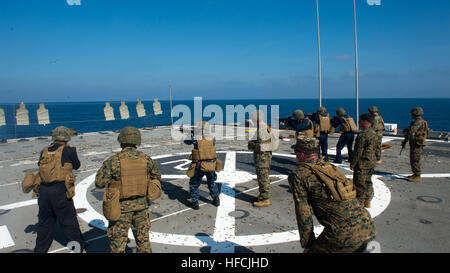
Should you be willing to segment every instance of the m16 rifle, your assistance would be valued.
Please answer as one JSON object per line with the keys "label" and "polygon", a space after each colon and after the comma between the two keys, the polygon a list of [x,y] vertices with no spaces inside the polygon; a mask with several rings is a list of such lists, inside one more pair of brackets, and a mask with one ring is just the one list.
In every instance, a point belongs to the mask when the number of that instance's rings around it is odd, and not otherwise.
{"label": "m16 rifle", "polygon": [[285,124],[286,126],[291,122],[291,118],[289,117],[285,117],[287,118],[278,118],[279,122]]}
{"label": "m16 rifle", "polygon": [[404,129],[403,132],[403,133],[405,137],[401,145],[402,148],[401,149],[399,154],[400,156],[405,147],[408,141],[409,135],[409,131],[408,129]]}

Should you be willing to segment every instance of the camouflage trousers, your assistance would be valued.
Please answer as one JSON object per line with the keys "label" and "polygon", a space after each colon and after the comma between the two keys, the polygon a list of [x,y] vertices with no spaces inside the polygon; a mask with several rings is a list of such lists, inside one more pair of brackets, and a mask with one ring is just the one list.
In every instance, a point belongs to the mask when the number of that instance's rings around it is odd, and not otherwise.
{"label": "camouflage trousers", "polygon": [[421,162],[420,164],[421,158],[421,153],[423,148],[422,146],[410,145],[410,163],[412,171],[415,176],[420,176],[421,174]]}
{"label": "camouflage trousers", "polygon": [[329,244],[324,240],[321,239],[321,235],[313,244],[310,249],[308,253],[361,253],[365,251],[370,240],[359,245],[352,247],[344,247],[334,246]]}
{"label": "camouflage trousers", "polygon": [[366,209],[362,209],[358,207],[360,211],[353,211],[352,214],[357,218],[350,219],[340,224],[341,227],[333,226],[335,227],[325,227],[325,228],[320,235],[313,243],[309,250],[310,253],[360,253],[365,251],[368,243],[376,237],[376,231],[374,222],[369,213]]}
{"label": "camouflage trousers", "polygon": [[256,171],[259,189],[260,196],[265,200],[270,198],[270,182],[269,175],[270,169],[268,168],[256,168]]}
{"label": "camouflage trousers", "polygon": [[377,144],[377,148],[375,152],[376,159],[377,161],[381,159],[381,147],[383,135],[381,134],[383,133],[379,134],[377,133],[378,140]]}
{"label": "camouflage trousers", "polygon": [[255,151],[254,156],[254,160],[259,188],[260,196],[265,200],[270,198],[270,178],[269,180],[270,166],[272,157],[272,153],[270,152],[262,152],[256,153]]}
{"label": "camouflage trousers", "polygon": [[353,174],[353,182],[355,186],[357,193],[357,197],[363,205],[365,201],[369,201],[372,199],[373,195],[373,184],[371,180],[374,170],[374,168],[369,169],[365,169],[355,168]]}
{"label": "camouflage trousers", "polygon": [[149,232],[151,224],[149,218],[149,212],[147,208],[142,210],[127,212],[122,212],[120,217],[118,221],[110,221],[108,228],[107,233],[110,243],[110,249],[111,253],[124,253],[128,240],[128,233],[130,227],[136,241],[137,249],[137,253],[152,253],[149,238]]}

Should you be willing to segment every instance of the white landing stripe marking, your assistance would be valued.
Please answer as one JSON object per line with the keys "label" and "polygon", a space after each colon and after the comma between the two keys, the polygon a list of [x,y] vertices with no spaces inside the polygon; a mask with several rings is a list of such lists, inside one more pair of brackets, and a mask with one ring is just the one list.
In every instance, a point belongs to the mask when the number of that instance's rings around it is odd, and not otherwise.
{"label": "white landing stripe marking", "polygon": [[33,205],[36,205],[37,203],[37,199],[32,199],[30,200],[24,201],[10,204],[2,206],[0,206],[0,209],[3,210],[11,210],[17,208]]}
{"label": "white landing stripe marking", "polygon": [[[328,155],[336,155],[336,147],[332,148],[327,150]],[[393,138],[387,137],[383,137],[382,142],[383,143],[384,143],[394,140]],[[342,150],[341,153],[341,155],[345,155],[348,154],[348,150],[346,145]],[[356,140],[356,137],[355,138]]]}
{"label": "white landing stripe marking", "polygon": [[[235,237],[235,218],[229,215],[229,214],[235,210],[235,189],[234,191],[235,184],[234,179],[226,179],[225,181],[221,181],[222,183],[220,198],[221,203],[217,210],[215,227],[213,237],[214,243],[211,247],[211,253],[234,253],[234,244],[229,242]],[[232,178],[236,173],[236,152],[227,152],[224,167],[224,173],[229,174]]]}
{"label": "white landing stripe marking", "polygon": [[91,152],[85,153],[82,155],[86,157],[87,156],[97,155],[104,154],[108,154],[112,152],[105,151],[99,152],[93,151]]}
{"label": "white landing stripe marking", "polygon": [[188,179],[188,176],[186,175],[162,175],[162,179]]}
{"label": "white landing stripe marking", "polygon": [[15,245],[15,244],[10,234],[6,225],[2,225],[4,226],[0,226],[0,249],[10,247]]}
{"label": "white landing stripe marking", "polygon": [[12,167],[24,165],[37,164],[37,161],[23,160],[25,161],[21,161],[17,163],[11,164],[10,167]]}
{"label": "white landing stripe marking", "polygon": [[[201,247],[206,245],[211,246],[213,252],[223,252],[231,250],[231,248],[237,245],[246,246],[267,245],[272,244],[299,241],[298,229],[282,232],[263,234],[239,236],[234,235],[227,241],[216,241],[211,237],[220,238],[218,233],[227,234],[216,227],[214,236],[200,235],[201,236],[165,233],[150,231],[150,241],[156,243],[176,245]],[[86,208],[87,211],[79,214],[80,218],[95,227],[106,231],[108,223],[105,218],[91,207],[86,198],[87,189],[94,181],[96,175],[91,175],[78,184],[76,188],[77,193],[74,199],[75,204],[77,208]],[[368,209],[372,217],[375,217],[384,211],[389,204],[391,198],[389,190],[379,178],[385,175],[373,175],[374,193],[374,197],[372,201],[372,208]],[[317,237],[323,231],[323,226],[315,226],[314,231]],[[450,174],[428,174],[429,177],[450,177]],[[235,165],[226,163],[227,170],[236,172]],[[190,207],[185,209],[171,214],[172,216],[191,209]],[[295,155],[277,154],[281,156],[295,158]],[[162,155],[153,158],[165,158],[172,155]],[[220,204],[229,207],[230,203],[227,201]],[[230,225],[226,222],[225,227],[230,227],[234,230],[234,225]],[[169,216],[165,216],[152,220],[153,222]],[[228,162],[232,159],[228,155],[229,152],[220,152],[227,153]],[[176,178],[185,178],[185,175],[180,175]],[[235,153],[252,153],[250,152],[232,152]],[[229,186],[226,179],[222,180]],[[241,193],[234,193],[235,197]],[[129,239],[134,239],[130,235]],[[246,192],[254,189],[250,189],[245,191]],[[231,234],[228,229],[227,233]],[[277,183],[277,181],[271,183]]]}
{"label": "white landing stripe marking", "polygon": [[15,183],[4,184],[0,185],[0,187],[8,186],[13,185],[15,185],[20,183],[22,182],[13,182]]}
{"label": "white landing stripe marking", "polygon": [[[424,178],[443,178],[450,177],[450,173],[436,173],[434,174],[421,174],[421,177]],[[390,178],[407,179],[408,175],[409,176],[413,174],[384,174],[379,176]]]}

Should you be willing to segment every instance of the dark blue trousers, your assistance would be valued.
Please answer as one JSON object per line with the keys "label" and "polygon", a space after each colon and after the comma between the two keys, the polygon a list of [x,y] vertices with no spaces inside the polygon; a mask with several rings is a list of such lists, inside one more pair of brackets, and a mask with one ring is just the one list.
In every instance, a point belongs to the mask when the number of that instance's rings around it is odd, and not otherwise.
{"label": "dark blue trousers", "polygon": [[328,156],[327,152],[328,148],[328,134],[324,133],[320,133],[319,142],[319,158],[322,156],[326,157],[328,161]]}
{"label": "dark blue trousers", "polygon": [[347,146],[348,152],[348,158],[350,162],[353,154],[353,148],[352,148],[354,140],[354,133],[343,133],[340,137],[337,144],[336,149],[336,155],[335,162],[340,164],[341,162],[342,164],[342,157],[341,152],[344,147]]}
{"label": "dark blue trousers", "polygon": [[82,237],[73,200],[66,197],[66,190],[64,182],[55,182],[53,183],[41,183],[39,191],[38,205],[39,209],[37,234],[36,245],[34,252],[39,253],[44,253],[48,251],[54,239],[54,232],[56,221],[58,221],[63,232],[68,242],[72,241],[76,241],[80,244],[81,250],[85,248],[85,243]]}
{"label": "dark blue trousers", "polygon": [[217,184],[215,182],[217,178],[217,176],[215,172],[203,172],[198,169],[197,167],[194,177],[191,178],[189,183],[190,189],[190,194],[191,202],[197,202],[199,199],[199,191],[198,189],[201,183],[203,176],[205,176],[206,175],[208,186],[210,194],[213,199],[217,197],[219,195],[218,188]]}

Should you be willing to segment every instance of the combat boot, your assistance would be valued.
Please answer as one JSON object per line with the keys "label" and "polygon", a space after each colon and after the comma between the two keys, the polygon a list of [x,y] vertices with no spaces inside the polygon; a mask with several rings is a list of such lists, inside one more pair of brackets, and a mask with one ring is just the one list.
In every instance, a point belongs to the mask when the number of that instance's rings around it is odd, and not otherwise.
{"label": "combat boot", "polygon": [[419,183],[422,182],[421,176],[420,175],[416,176],[417,175],[413,175],[408,177],[408,181],[413,182]]}
{"label": "combat boot", "polygon": [[259,194],[256,198],[255,202],[262,201],[263,199],[264,198],[260,195]]}
{"label": "combat boot", "polygon": [[213,199],[212,204],[217,207],[220,205],[220,200],[218,196],[217,197]]}
{"label": "combat boot", "polygon": [[194,202],[190,202],[190,204],[191,208],[195,210],[199,210],[199,205],[198,201]]}
{"label": "combat boot", "polygon": [[270,200],[268,199],[264,199],[266,200],[257,201],[253,203],[253,206],[258,207],[266,207],[270,206]]}

